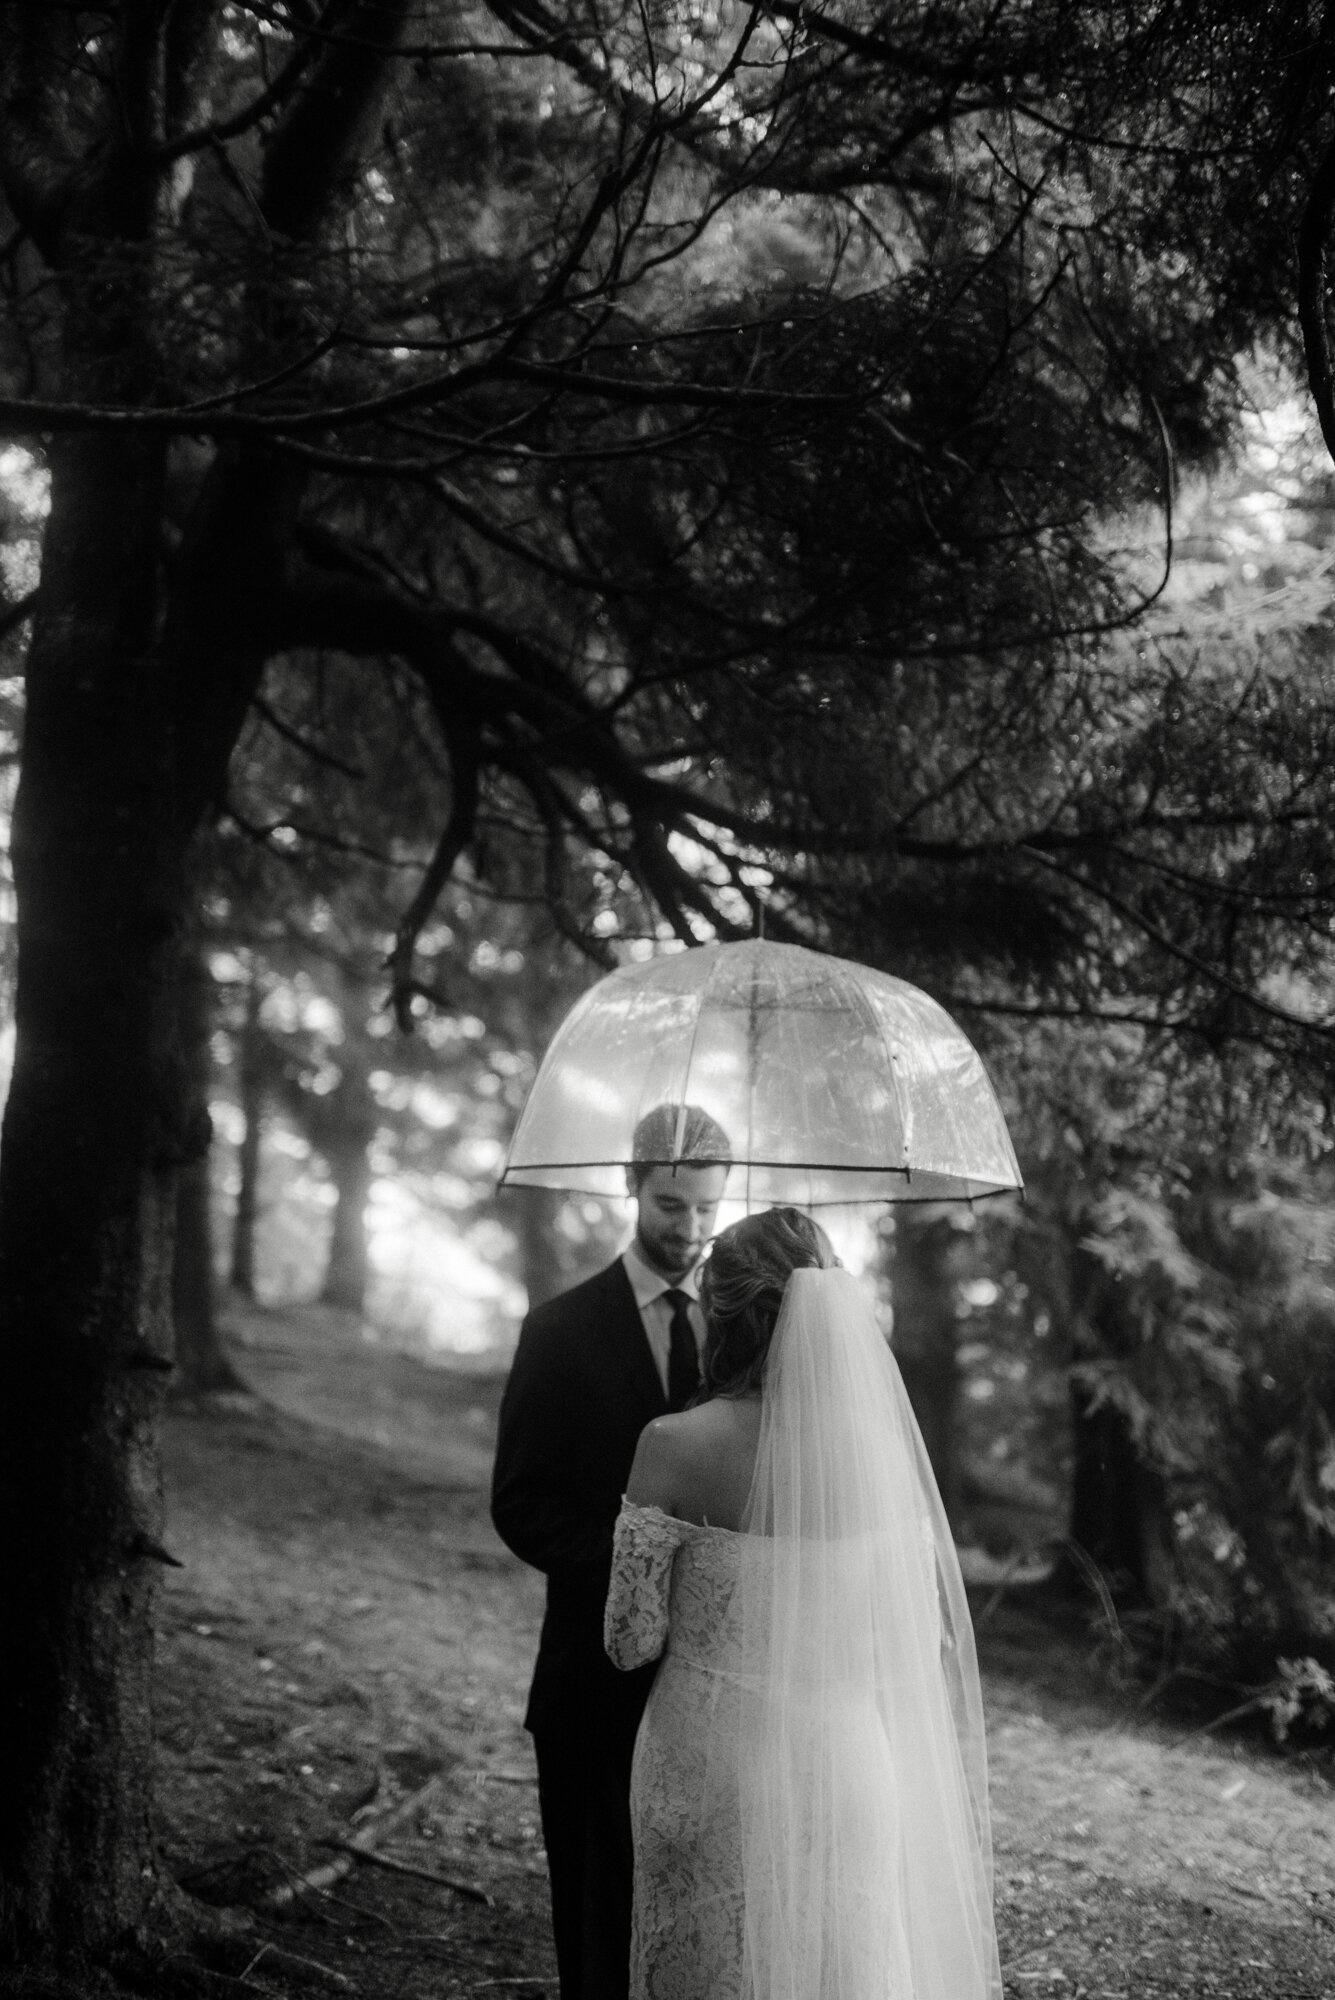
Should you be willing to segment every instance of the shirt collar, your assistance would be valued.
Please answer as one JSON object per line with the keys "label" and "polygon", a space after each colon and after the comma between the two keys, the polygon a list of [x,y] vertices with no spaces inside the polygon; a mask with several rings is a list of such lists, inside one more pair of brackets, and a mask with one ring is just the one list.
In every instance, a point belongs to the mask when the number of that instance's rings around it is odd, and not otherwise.
{"label": "shirt collar", "polygon": [[637,1307],[642,1310],[648,1304],[674,1289],[681,1291],[694,1301],[698,1301],[698,1263],[682,1278],[674,1281],[665,1277],[650,1266],[639,1251],[634,1239],[623,1254],[623,1263],[635,1297]]}

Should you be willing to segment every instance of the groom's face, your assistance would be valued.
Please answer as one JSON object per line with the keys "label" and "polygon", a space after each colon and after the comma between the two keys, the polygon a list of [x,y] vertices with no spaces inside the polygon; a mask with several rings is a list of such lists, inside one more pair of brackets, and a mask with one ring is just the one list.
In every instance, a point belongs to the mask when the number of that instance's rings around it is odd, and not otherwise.
{"label": "groom's face", "polygon": [[725,1165],[655,1165],[633,1191],[638,1201],[637,1245],[646,1262],[665,1278],[677,1281],[686,1276],[698,1260],[713,1233],[717,1210],[723,1195],[727,1174]]}

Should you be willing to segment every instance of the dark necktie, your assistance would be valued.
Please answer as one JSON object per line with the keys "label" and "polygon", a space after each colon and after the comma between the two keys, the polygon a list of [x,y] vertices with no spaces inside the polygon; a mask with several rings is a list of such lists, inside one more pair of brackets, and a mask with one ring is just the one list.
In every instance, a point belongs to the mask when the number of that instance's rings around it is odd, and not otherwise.
{"label": "dark necktie", "polygon": [[689,1296],[684,1292],[673,1287],[664,1294],[671,1308],[670,1337],[668,1368],[668,1407],[673,1412],[684,1409],[699,1388],[700,1378],[696,1338],[689,1314]]}

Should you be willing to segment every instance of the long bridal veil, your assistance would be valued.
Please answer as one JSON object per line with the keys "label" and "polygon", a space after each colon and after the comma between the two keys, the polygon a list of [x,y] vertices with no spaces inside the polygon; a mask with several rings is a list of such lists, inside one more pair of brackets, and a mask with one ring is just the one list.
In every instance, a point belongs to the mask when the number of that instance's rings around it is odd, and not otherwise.
{"label": "long bridal veil", "polygon": [[985,1747],[973,1636],[953,1542],[902,1382],[862,1285],[842,1269],[798,1270],[789,1280],[767,1363],[758,1458],[748,1507],[749,1553],[741,1578],[740,1790],[744,1990],[748,2000],[1000,2000],[1001,1982],[993,1928]]}

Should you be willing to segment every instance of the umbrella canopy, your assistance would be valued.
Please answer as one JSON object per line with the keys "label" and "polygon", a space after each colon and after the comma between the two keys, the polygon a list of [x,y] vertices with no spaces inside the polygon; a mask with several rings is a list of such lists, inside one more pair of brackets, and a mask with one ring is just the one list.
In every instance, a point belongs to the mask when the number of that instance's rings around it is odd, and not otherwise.
{"label": "umbrella canopy", "polygon": [[[697,1105],[725,1129],[737,1167],[727,1191],[750,1206],[976,1198],[1023,1185],[1004,1119],[978,1053],[942,1008],[909,983],[845,960],[765,939],[700,947],[620,968],[593,986],[566,1016],[542,1062],[511,1144],[502,1184],[540,1186],[607,1196],[624,1195],[635,1127],[652,1107]],[[667,1122],[676,1134],[663,1159],[690,1157],[682,1141],[685,1118]]]}

